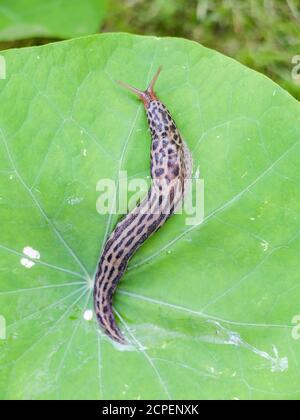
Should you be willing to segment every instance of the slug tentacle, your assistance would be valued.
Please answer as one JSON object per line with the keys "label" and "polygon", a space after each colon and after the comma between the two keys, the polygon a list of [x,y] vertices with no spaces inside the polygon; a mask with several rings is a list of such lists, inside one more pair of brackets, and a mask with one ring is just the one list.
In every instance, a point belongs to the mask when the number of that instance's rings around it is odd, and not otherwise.
{"label": "slug tentacle", "polygon": [[136,94],[143,101],[146,111],[152,138],[151,151],[151,170],[152,184],[147,195],[142,202],[138,205],[120,221],[106,242],[99,264],[95,280],[94,293],[94,306],[98,321],[105,333],[112,339],[122,344],[127,343],[116,323],[112,307],[112,299],[117,286],[127,267],[128,261],[140,246],[153,234],[160,228],[173,213],[184,197],[186,182],[191,176],[192,161],[190,153],[177,128],[175,123],[166,107],[158,100],[153,89],[161,70],[160,67],[146,91],[142,91],[122,82],[118,83]]}
{"label": "slug tentacle", "polygon": [[147,107],[148,107],[151,102],[151,101],[155,101],[158,99],[157,98],[154,92],[154,87],[157,80],[161,72],[162,68],[163,67],[159,67],[159,68],[149,85],[147,89],[144,91],[138,89],[128,84],[121,81],[116,81],[119,85],[128,90],[129,90],[138,96],[143,102],[146,108]]}

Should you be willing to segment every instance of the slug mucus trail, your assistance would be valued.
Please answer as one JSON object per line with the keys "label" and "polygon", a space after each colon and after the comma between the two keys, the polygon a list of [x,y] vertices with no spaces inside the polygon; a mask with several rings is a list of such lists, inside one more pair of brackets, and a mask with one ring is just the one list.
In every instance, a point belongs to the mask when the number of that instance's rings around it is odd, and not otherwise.
{"label": "slug mucus trail", "polygon": [[94,307],[98,322],[105,333],[112,339],[121,344],[128,344],[116,323],[112,307],[112,299],[117,286],[126,269],[129,260],[139,247],[164,224],[182,202],[188,181],[191,177],[192,167],[192,158],[187,146],[182,138],[170,113],[154,92],[154,86],[162,69],[160,67],[146,91],[139,90],[122,82],[117,83],[134,93],[141,99],[144,105],[152,138],[151,147],[151,173],[152,183],[147,195],[142,202],[138,205],[119,222],[105,244],[96,275],[94,289]]}

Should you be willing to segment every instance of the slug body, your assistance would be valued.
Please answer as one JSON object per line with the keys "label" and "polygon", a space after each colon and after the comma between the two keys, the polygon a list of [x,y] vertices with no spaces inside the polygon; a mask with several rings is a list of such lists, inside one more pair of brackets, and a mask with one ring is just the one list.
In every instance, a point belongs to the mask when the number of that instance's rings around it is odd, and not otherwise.
{"label": "slug body", "polygon": [[151,152],[151,172],[152,184],[145,199],[119,222],[106,243],[100,260],[95,280],[94,293],[94,306],[98,321],[104,332],[112,339],[122,344],[127,344],[115,320],[112,307],[112,299],[117,286],[126,269],[129,260],[139,247],[153,234],[160,228],[173,213],[184,197],[186,182],[190,179],[192,170],[192,158],[187,146],[180,134],[175,123],[166,107],[162,104],[156,96],[153,89],[161,69],[159,69],[147,90],[141,91],[119,81],[119,84],[137,94],[144,104],[152,137]]}

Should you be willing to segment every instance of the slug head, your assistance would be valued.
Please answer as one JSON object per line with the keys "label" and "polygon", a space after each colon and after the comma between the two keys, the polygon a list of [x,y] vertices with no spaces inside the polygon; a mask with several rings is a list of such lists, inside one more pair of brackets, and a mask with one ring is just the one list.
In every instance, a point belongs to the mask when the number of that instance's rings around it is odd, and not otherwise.
{"label": "slug head", "polygon": [[124,88],[131,91],[132,92],[138,96],[143,103],[146,109],[147,108],[148,108],[151,102],[157,100],[157,97],[154,92],[154,87],[157,80],[162,69],[162,67],[160,67],[156,73],[149,86],[145,91],[140,90],[132,86],[121,81],[115,81]]}

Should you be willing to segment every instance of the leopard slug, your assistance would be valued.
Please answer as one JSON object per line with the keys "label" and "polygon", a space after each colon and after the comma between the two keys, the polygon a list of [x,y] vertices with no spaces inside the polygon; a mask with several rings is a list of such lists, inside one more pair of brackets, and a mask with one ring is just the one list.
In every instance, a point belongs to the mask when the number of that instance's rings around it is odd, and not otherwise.
{"label": "leopard slug", "polygon": [[142,101],[144,105],[152,138],[151,147],[151,173],[152,183],[147,195],[140,203],[119,222],[105,244],[96,275],[94,289],[94,308],[100,326],[107,336],[119,343],[126,344],[126,340],[117,325],[112,308],[112,299],[117,286],[127,267],[128,261],[140,246],[153,234],[160,228],[173,213],[184,197],[186,185],[191,176],[192,168],[192,159],[189,149],[182,138],[170,113],[154,92],[154,86],[162,69],[160,67],[146,91],[139,90],[122,82],[117,83],[136,94]]}

